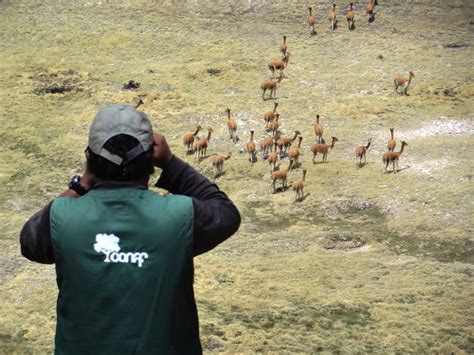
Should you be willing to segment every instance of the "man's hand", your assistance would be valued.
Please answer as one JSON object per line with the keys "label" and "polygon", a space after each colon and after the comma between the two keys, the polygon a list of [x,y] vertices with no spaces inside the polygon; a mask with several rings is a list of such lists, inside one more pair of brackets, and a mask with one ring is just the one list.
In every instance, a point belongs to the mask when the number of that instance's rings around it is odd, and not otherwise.
{"label": "man's hand", "polygon": [[86,168],[86,169],[80,180],[80,185],[86,189],[88,192],[93,187],[96,181],[96,179],[95,175]]}
{"label": "man's hand", "polygon": [[153,137],[154,144],[153,145],[153,155],[154,165],[162,169],[165,167],[168,162],[173,156],[173,155],[168,145],[164,136],[154,132]]}

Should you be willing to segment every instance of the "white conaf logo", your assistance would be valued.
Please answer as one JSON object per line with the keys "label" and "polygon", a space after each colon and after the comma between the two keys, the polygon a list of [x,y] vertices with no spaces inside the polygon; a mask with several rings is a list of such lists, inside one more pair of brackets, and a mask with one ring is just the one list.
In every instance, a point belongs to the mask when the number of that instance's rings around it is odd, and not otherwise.
{"label": "white conaf logo", "polygon": [[137,263],[138,267],[142,267],[145,259],[148,259],[148,253],[144,252],[123,252],[119,253],[120,249],[119,243],[120,239],[113,234],[96,234],[96,242],[93,246],[95,251],[102,253],[106,255],[104,262],[121,263]]}

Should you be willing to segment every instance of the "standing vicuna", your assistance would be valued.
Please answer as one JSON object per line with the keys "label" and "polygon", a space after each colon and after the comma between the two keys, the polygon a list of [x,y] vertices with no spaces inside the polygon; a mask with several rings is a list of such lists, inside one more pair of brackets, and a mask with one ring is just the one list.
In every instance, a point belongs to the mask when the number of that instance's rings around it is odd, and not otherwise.
{"label": "standing vicuna", "polygon": [[[404,93],[407,96],[409,96],[407,92],[407,90],[410,84],[413,77],[415,77],[415,74],[411,71],[409,72],[409,76],[408,80],[406,77],[398,76],[397,75],[394,79],[394,84],[396,93],[400,94]],[[403,88],[403,91],[400,93],[398,90],[399,86]]]}
{"label": "standing vicuna", "polygon": [[323,144],[315,143],[312,145],[311,150],[313,154],[313,158],[312,160],[314,165],[316,163],[315,160],[317,153],[321,153],[323,154],[323,158],[322,162],[328,161],[327,160],[327,155],[329,151],[333,149],[336,141],[338,141],[337,137],[332,137],[332,141],[331,145],[327,144]]}
{"label": "standing vicuna", "polygon": [[278,159],[277,146],[276,142],[274,142],[271,149],[270,150],[270,154],[269,152],[267,160],[270,166],[272,172],[274,171],[276,167],[276,163]]}
{"label": "standing vicuna", "polygon": [[288,155],[289,159],[294,162],[293,167],[297,167],[298,163],[298,160],[301,153],[300,152],[301,144],[303,137],[301,136],[298,137],[299,140],[298,145],[297,147],[293,147],[289,150]]}
{"label": "standing vicuna", "polygon": [[263,90],[262,95],[262,99],[265,99],[264,96],[267,90],[270,90],[270,100],[273,96],[274,99],[276,96],[276,92],[277,88],[281,81],[283,77],[283,73],[281,72],[280,71],[280,75],[277,81],[270,80],[266,80],[261,83],[261,89]]}
{"label": "standing vicuna", "polygon": [[254,136],[254,132],[252,129],[250,132],[251,134],[249,140],[246,145],[246,148],[249,155],[249,160],[251,163],[253,165],[255,158],[256,151],[255,146],[255,144],[253,140]]}
{"label": "standing vicuna", "polygon": [[309,12],[308,21],[309,26],[310,30],[310,37],[311,37],[316,34],[315,29],[314,29],[316,21],[316,17],[312,14],[312,7],[308,7]]}
{"label": "standing vicuna", "polygon": [[405,141],[401,141],[402,145],[400,150],[399,152],[389,151],[384,153],[383,157],[383,161],[385,172],[385,173],[389,172],[387,170],[389,164],[392,163],[393,165],[393,173],[395,174],[398,170],[398,165],[399,159],[404,150],[404,147],[408,145]]}
{"label": "standing vicuna", "polygon": [[273,111],[268,111],[264,113],[265,128],[268,128],[268,124],[276,117],[276,111],[278,104],[278,102],[275,102],[274,105]]}
{"label": "standing vicuna", "polygon": [[317,143],[322,143],[323,129],[322,125],[320,123],[320,117],[318,113],[316,116],[316,122],[314,126],[314,130],[316,137]]}
{"label": "standing vicuna", "polygon": [[282,53],[282,57],[286,56],[287,49],[286,40],[286,36],[283,36],[283,39],[279,46],[280,52]]}
{"label": "standing vicuna", "polygon": [[277,113],[275,118],[270,122],[268,126],[268,130],[272,132],[272,136],[275,137],[277,133],[279,126],[279,118],[280,114]]}
{"label": "standing vicuna", "polygon": [[227,125],[230,137],[231,140],[235,143],[236,143],[238,139],[236,131],[237,131],[237,124],[234,118],[232,117],[231,116],[230,112],[231,112],[230,108],[228,108],[224,111],[227,113]]}
{"label": "standing vicuna", "polygon": [[224,155],[217,154],[213,156],[211,162],[215,176],[215,178],[216,178],[223,174],[223,167],[224,161],[229,159],[231,157],[231,153],[228,153],[227,156],[222,156]]}
{"label": "standing vicuna", "polygon": [[348,27],[351,32],[354,28],[354,22],[355,14],[353,8],[353,2],[350,3],[350,8],[348,12],[347,13],[346,18],[348,23]]}
{"label": "standing vicuna", "polygon": [[362,165],[362,157],[364,160],[364,164],[366,164],[366,153],[371,144],[371,138],[369,138],[367,146],[359,146],[355,151],[356,157],[356,161],[358,158],[358,166],[361,167]]}
{"label": "standing vicuna", "polygon": [[193,146],[194,140],[198,133],[202,128],[199,124],[196,128],[196,131],[193,133],[188,133],[183,136],[183,144],[185,148],[185,153],[189,152],[193,150]]}
{"label": "standing vicuna", "polygon": [[302,201],[304,197],[304,184],[307,170],[305,169],[303,169],[303,174],[301,179],[298,179],[292,183],[292,187],[296,194],[295,197],[295,201],[299,201],[298,200]]}
{"label": "standing vicuna", "polygon": [[198,140],[194,143],[194,149],[196,153],[196,160],[199,160],[200,157],[205,157],[206,155],[208,144],[210,140],[212,131],[214,130],[212,128],[208,128],[208,134],[206,139]]}
{"label": "standing vicuna", "polygon": [[133,105],[135,108],[136,109],[143,104],[144,104],[144,102],[141,97],[136,97],[133,101]]}
{"label": "standing vicuna", "polygon": [[337,17],[336,9],[336,5],[337,4],[333,3],[333,7],[331,13],[330,11],[329,20],[331,25],[331,29],[334,31],[336,27],[337,21],[336,15]]}
{"label": "standing vicuna", "polygon": [[279,70],[280,72],[280,77],[282,74],[284,69],[287,67],[291,53],[287,52],[285,56],[283,56],[282,60],[272,60],[268,63],[268,67],[272,74],[272,78],[274,78],[275,70]]}
{"label": "standing vicuna", "polygon": [[375,19],[374,12],[375,5],[377,5],[377,0],[369,0],[369,1],[366,7],[366,12],[369,24]]}
{"label": "standing vicuna", "polygon": [[287,188],[287,176],[288,172],[291,168],[293,163],[291,160],[288,166],[285,170],[277,170],[272,172],[271,175],[272,182],[270,186],[271,188],[273,185],[273,193],[276,193],[276,183],[279,179],[280,180],[282,184],[282,188],[285,189]]}
{"label": "standing vicuna", "polygon": [[390,128],[390,139],[387,144],[387,147],[388,151],[394,151],[394,150],[396,146],[396,140],[394,138],[394,128]]}

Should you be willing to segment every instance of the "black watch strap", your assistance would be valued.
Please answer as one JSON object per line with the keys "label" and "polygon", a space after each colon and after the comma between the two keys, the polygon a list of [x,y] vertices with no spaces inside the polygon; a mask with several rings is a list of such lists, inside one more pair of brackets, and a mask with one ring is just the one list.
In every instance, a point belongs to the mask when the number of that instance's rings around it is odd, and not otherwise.
{"label": "black watch strap", "polygon": [[79,175],[75,175],[71,180],[69,183],[68,187],[74,191],[79,195],[82,196],[86,194],[88,192],[80,183],[81,176]]}

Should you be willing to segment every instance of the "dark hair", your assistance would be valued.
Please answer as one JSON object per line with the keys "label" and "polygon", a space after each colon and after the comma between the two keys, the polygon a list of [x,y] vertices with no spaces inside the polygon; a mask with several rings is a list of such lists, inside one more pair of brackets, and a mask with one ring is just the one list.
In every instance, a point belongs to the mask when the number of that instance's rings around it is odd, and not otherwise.
{"label": "dark hair", "polygon": [[[153,157],[153,148],[141,154],[131,161],[118,165],[93,152],[88,147],[89,157],[87,164],[89,169],[99,180],[126,181],[141,181],[154,172]],[[127,152],[139,145],[138,140],[131,136],[124,134],[120,134],[109,139],[103,146],[111,153],[115,154],[123,158],[126,156]]]}

